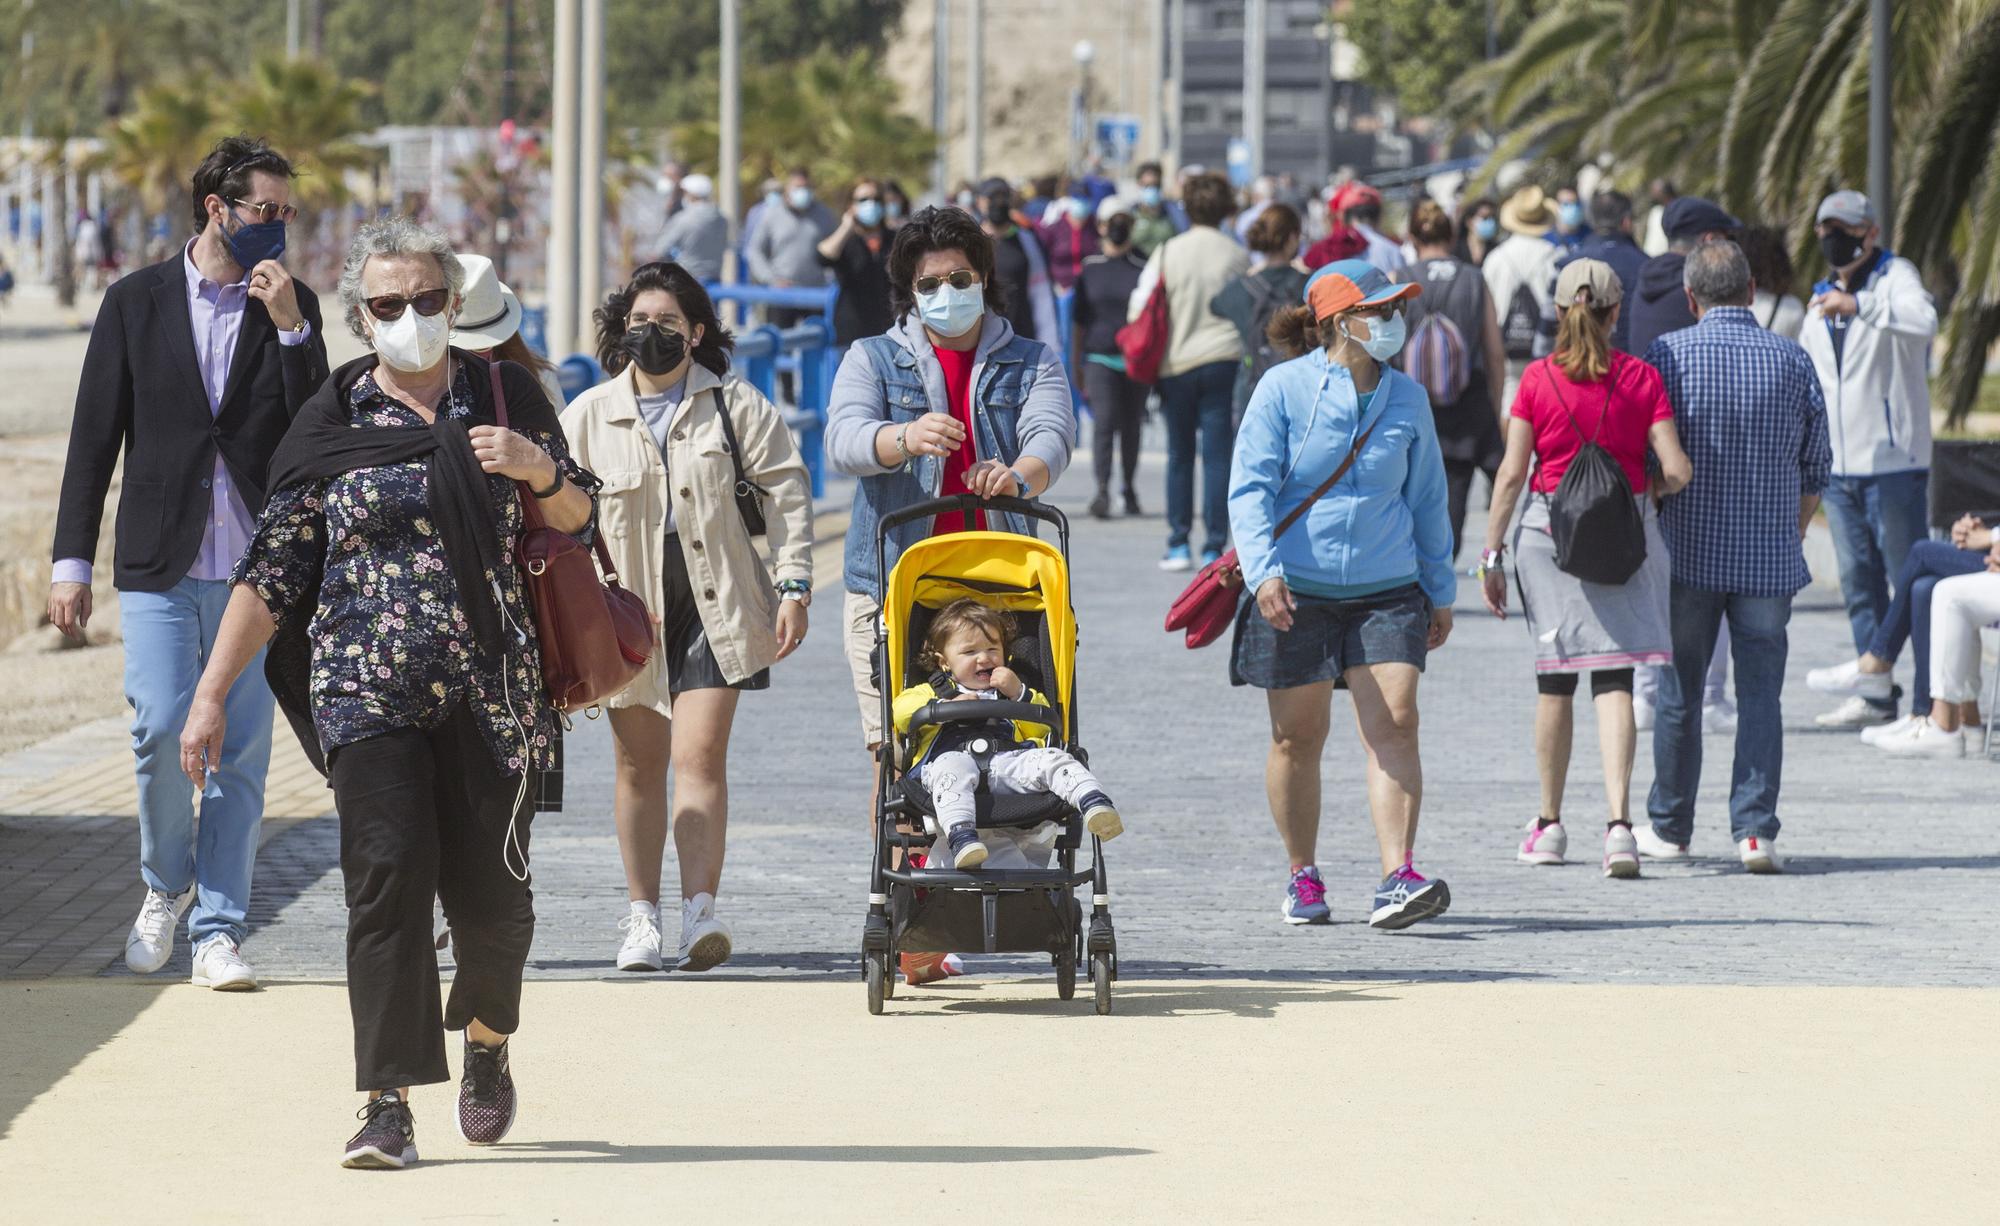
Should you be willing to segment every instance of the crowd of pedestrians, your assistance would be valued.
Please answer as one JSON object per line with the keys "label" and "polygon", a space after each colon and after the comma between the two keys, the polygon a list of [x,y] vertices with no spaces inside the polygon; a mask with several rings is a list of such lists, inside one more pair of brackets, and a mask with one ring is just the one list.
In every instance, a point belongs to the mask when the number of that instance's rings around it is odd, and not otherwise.
{"label": "crowd of pedestrians", "polygon": [[[1078,442],[1078,399],[1093,418],[1094,517],[1141,514],[1138,444],[1153,402],[1166,438],[1164,569],[1241,581],[1225,668],[1230,684],[1264,689],[1270,726],[1265,785],[1286,868],[1281,919],[1299,925],[1333,918],[1316,858],[1333,690],[1351,692],[1380,864],[1367,922],[1395,930],[1443,915],[1452,892],[1414,864],[1425,777],[1418,728],[1421,673],[1451,636],[1463,534],[1482,473],[1493,495],[1474,575],[1494,616],[1519,605],[1532,643],[1540,798],[1515,851],[1526,864],[1563,863],[1576,694],[1588,674],[1605,781],[1603,874],[1622,879],[1691,851],[1706,730],[1734,733],[1728,826],[1744,869],[1779,872],[1783,689],[1792,599],[1809,580],[1801,541],[1824,502],[1856,654],[1809,674],[1810,688],[1845,700],[1821,718],[1891,755],[1960,756],[1978,720],[1979,627],[2000,615],[2000,544],[1977,518],[1926,540],[1930,428],[1925,376],[1938,313],[1911,263],[1880,247],[1874,204],[1853,190],[1829,194],[1812,219],[1827,274],[1800,300],[1782,226],[1753,226],[1661,182],[1645,227],[1623,193],[1523,184],[1499,199],[1416,200],[1398,234],[1375,187],[1348,181],[1313,197],[1275,176],[1239,192],[1222,175],[1145,165],[1124,193],[1098,173],[1017,187],[992,177],[923,209],[882,178],[846,184],[838,217],[803,167],[770,184],[741,231],[750,278],[774,288],[838,285],[825,457],[855,482],[841,572],[840,631],[870,761],[890,742],[877,648],[888,564],[935,534],[1033,531],[1008,505],[895,523],[897,512],[939,495],[1036,499],[1062,479]],[[806,640],[813,597],[811,481],[781,409],[731,370],[732,337],[709,296],[731,238],[706,176],[680,173],[657,251],[594,310],[602,382],[569,401],[520,334],[523,306],[489,260],[406,218],[379,218],[354,235],[336,289],[340,321],[370,352],[330,371],[319,299],[284,268],[293,166],[268,144],[230,137],[193,171],[191,235],[179,252],[112,285],[91,331],[56,527],[50,622],[82,637],[105,498],[122,461],[115,561],[140,800],[142,902],[125,958],[141,974],[164,967],[185,918],[198,986],[255,989],[243,949],[274,712],[281,709],[336,796],[348,907],[348,979],[362,1126],[341,1154],[348,1166],[397,1167],[416,1160],[411,1088],[448,1080],[444,1032],[464,1032],[457,1128],[475,1144],[504,1136],[517,1106],[509,1052],[535,920],[527,854],[534,814],[561,804],[560,720],[545,685],[543,554],[519,565],[528,538],[598,555],[652,611],[654,652],[609,708],[615,829],[628,894],[613,965],[628,971],[705,971],[732,957],[732,931],[718,913],[729,814],[728,751],[738,701]],[[928,683],[895,694],[895,734],[921,703],[948,697],[1043,703],[1012,664],[1004,614],[966,598],[931,628]],[[1101,838],[1124,825],[1096,778],[1032,722],[1008,719],[992,786],[1060,795]],[[939,862],[972,869],[985,860],[958,741],[926,740],[912,767],[941,792]],[[1655,784],[1638,819],[1629,796],[1640,731],[1651,728]],[[947,954],[906,954],[900,972],[913,985],[961,971]],[[1163,308],[1156,370],[1143,370],[1132,337]],[[661,892],[668,835],[678,851],[679,920]],[[1906,646],[1916,668],[1907,716],[1894,673]],[[447,940],[458,970],[441,1001],[436,952]]]}

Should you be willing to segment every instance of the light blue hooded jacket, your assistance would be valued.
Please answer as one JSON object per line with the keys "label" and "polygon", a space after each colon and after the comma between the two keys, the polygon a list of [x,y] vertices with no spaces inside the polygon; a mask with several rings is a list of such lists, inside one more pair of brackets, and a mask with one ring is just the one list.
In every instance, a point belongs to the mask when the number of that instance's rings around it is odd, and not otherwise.
{"label": "light blue hooded jacket", "polygon": [[1301,593],[1352,599],[1417,581],[1434,606],[1449,607],[1456,595],[1445,475],[1428,394],[1411,377],[1385,364],[1367,416],[1376,428],[1349,472],[1286,533],[1273,542],[1275,525],[1312,493],[1344,459],[1368,423],[1359,420],[1357,391],[1346,369],[1319,350],[1269,369],[1249,400],[1235,443],[1229,499],[1231,529],[1249,592],[1276,576]]}

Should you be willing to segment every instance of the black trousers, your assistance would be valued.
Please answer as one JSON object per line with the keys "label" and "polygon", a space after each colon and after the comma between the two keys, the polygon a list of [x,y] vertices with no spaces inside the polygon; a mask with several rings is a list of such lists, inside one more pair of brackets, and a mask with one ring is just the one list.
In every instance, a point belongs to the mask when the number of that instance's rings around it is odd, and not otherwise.
{"label": "black trousers", "polygon": [[[504,847],[511,815],[519,845],[515,866],[523,868],[535,792],[532,780],[517,810],[521,777],[501,775],[469,710],[462,706],[437,730],[406,728],[339,747],[329,766],[340,822],[342,869],[349,915],[347,943],[348,994],[353,1017],[357,1089],[365,1091],[448,1081],[444,1034],[476,1020],[505,1035],[518,1029],[522,974],[534,932],[532,890],[510,872]],[[453,937],[457,969],[443,1013],[431,915],[433,897],[441,900]]]}
{"label": "black trousers", "polygon": [[1085,394],[1090,406],[1094,423],[1093,462],[1098,493],[1109,493],[1111,485],[1114,444],[1117,451],[1124,492],[1131,493],[1139,459],[1141,435],[1148,389],[1120,371],[1086,360],[1082,365]]}
{"label": "black trousers", "polygon": [[1497,473],[1497,467],[1488,468],[1474,460],[1456,460],[1448,458],[1443,461],[1447,479],[1448,507],[1452,531],[1452,560],[1455,564],[1462,538],[1464,525],[1468,510],[1469,493],[1476,473],[1484,470],[1491,481]]}

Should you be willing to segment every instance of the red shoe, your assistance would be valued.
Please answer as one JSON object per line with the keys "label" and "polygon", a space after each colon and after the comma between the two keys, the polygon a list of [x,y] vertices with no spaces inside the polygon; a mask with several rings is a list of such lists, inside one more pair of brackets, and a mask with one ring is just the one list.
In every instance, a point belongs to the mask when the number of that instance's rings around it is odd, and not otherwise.
{"label": "red shoe", "polygon": [[921,986],[964,974],[962,962],[956,955],[940,953],[899,954],[899,965],[906,984],[910,986]]}

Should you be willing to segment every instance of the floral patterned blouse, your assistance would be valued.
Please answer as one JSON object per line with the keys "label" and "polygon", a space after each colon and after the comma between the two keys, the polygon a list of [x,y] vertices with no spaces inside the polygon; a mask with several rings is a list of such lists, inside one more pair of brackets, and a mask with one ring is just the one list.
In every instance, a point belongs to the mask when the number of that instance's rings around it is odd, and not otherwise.
{"label": "floral patterned blouse", "polygon": [[[232,580],[255,588],[280,626],[309,613],[312,660],[309,688],[313,720],[323,752],[396,729],[440,727],[464,701],[479,723],[495,761],[511,776],[530,764],[540,771],[555,767],[555,721],[544,694],[532,610],[516,565],[485,573],[500,585],[505,658],[480,650],[461,605],[441,537],[430,521],[424,460],[366,468],[289,487],[272,497]],[[416,411],[388,396],[367,373],[349,391],[351,426],[357,429],[425,425]],[[488,474],[507,559],[523,520],[512,480]],[[601,481],[572,461],[561,433],[522,432],[559,463],[569,481],[593,496]],[[470,417],[475,401],[466,363],[461,363],[438,416]],[[517,647],[512,625],[524,630],[528,643]],[[317,585],[317,607],[304,607]]]}

